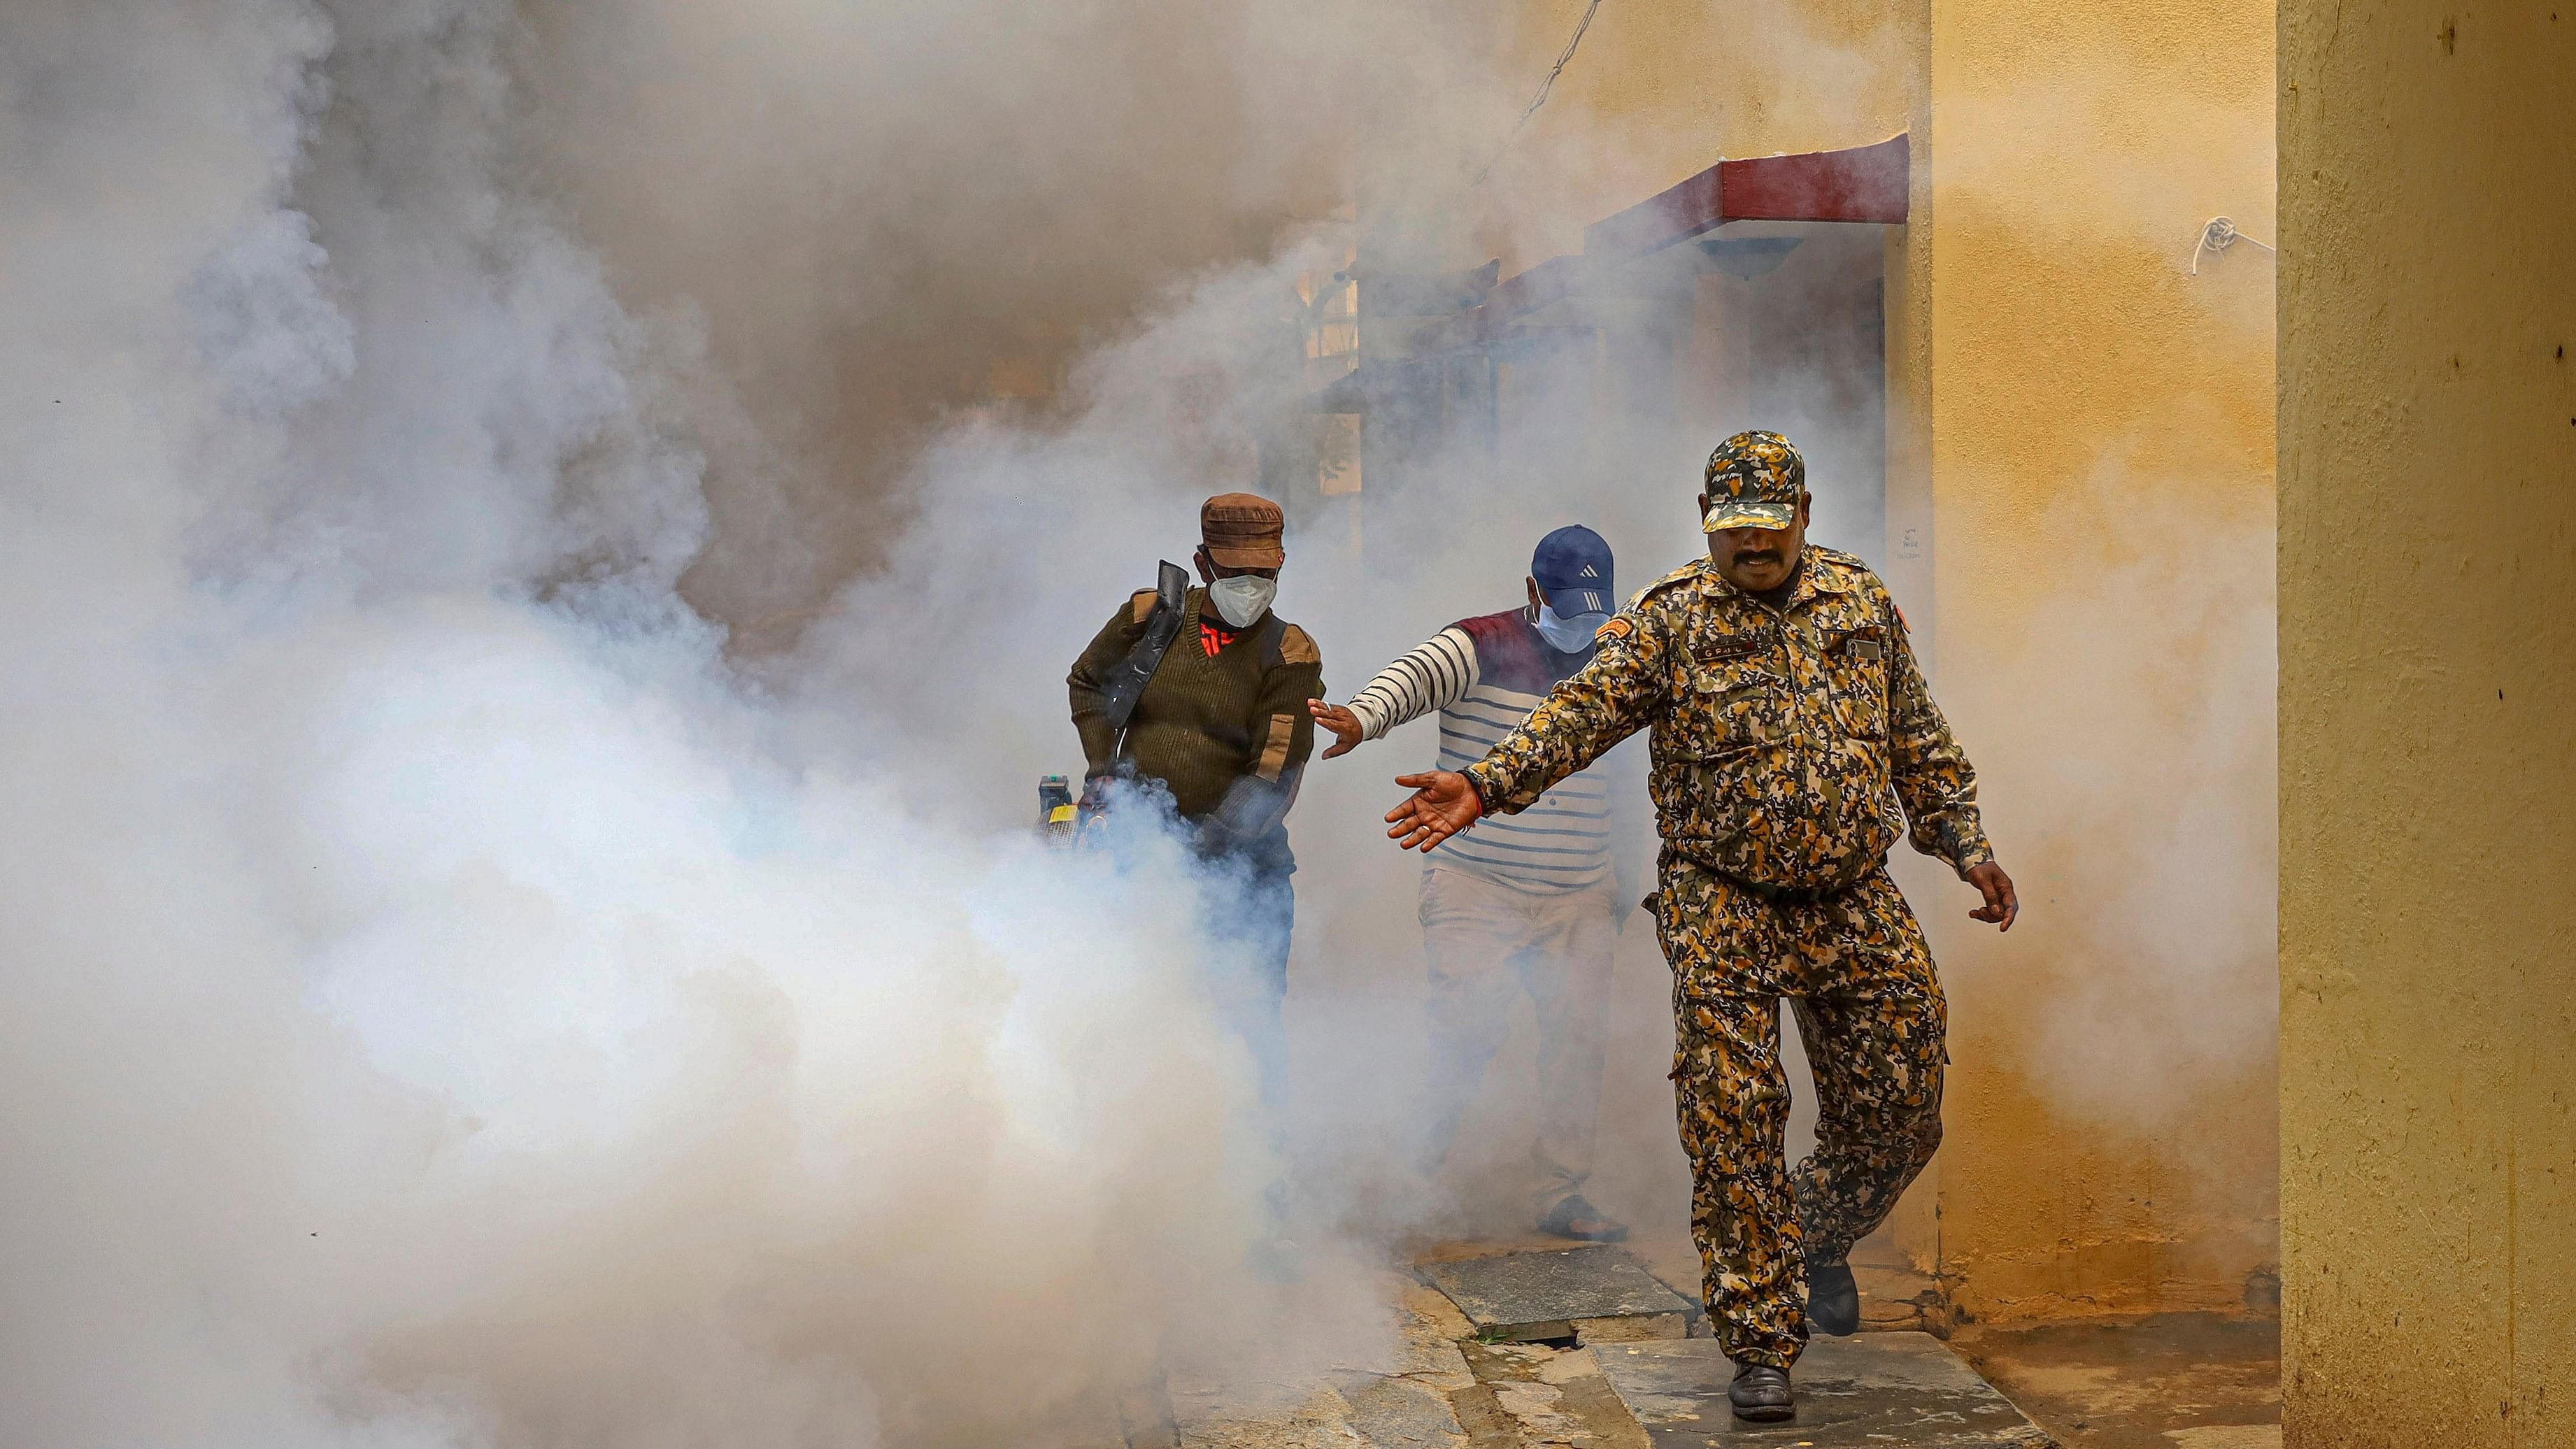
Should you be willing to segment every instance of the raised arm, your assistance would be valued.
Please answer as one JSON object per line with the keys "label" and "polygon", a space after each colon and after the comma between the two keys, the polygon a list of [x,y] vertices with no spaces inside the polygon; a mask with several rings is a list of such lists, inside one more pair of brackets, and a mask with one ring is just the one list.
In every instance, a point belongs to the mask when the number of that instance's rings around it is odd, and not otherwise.
{"label": "raised arm", "polygon": [[1337,741],[1323,752],[1326,759],[1337,757],[1367,740],[1378,739],[1400,725],[1455,704],[1478,680],[1478,660],[1472,639],[1462,629],[1452,626],[1388,664],[1343,707],[1316,701],[1310,709],[1317,723],[1337,735]]}
{"label": "raised arm", "polygon": [[1632,607],[1605,624],[1594,657],[1578,673],[1559,683],[1534,712],[1463,773],[1436,771],[1398,777],[1397,782],[1416,792],[1387,816],[1389,835],[1405,848],[1430,849],[1487,813],[1516,813],[1648,722],[1663,705],[1666,649],[1672,647],[1653,620]]}
{"label": "raised arm", "polygon": [[1528,718],[1498,741],[1483,759],[1464,771],[1487,812],[1515,813],[1538,800],[1544,792],[1650,722],[1664,701],[1667,640],[1652,618],[1632,610],[1614,617],[1603,629],[1594,657],[1578,672],[1558,684]]}
{"label": "raised arm", "polygon": [[1361,721],[1365,739],[1373,740],[1414,719],[1446,709],[1462,698],[1479,680],[1479,665],[1474,643],[1462,628],[1447,627],[1424,643],[1393,660],[1353,696],[1348,707]]}

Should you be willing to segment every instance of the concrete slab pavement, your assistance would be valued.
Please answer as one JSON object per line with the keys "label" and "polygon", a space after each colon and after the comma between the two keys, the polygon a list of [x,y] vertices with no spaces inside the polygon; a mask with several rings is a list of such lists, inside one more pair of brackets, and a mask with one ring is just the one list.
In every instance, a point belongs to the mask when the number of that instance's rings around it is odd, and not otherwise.
{"label": "concrete slab pavement", "polygon": [[1952,1345],[2070,1449],[2277,1449],[2282,1442],[2278,1320],[2194,1313],[2133,1318],[2068,1320],[2006,1327],[1968,1326]]}
{"label": "concrete slab pavement", "polygon": [[1748,1425],[1734,1419],[1725,1395],[1734,1368],[1711,1339],[1604,1345],[1592,1350],[1601,1372],[1655,1449],[1731,1449],[1735,1446],[1793,1446],[1810,1449],[2053,1449],[2055,1442],[1938,1340],[1916,1332],[1878,1332],[1842,1339],[1820,1337],[1811,1344],[1793,1376],[1798,1392],[1798,1418],[1782,1425]]}

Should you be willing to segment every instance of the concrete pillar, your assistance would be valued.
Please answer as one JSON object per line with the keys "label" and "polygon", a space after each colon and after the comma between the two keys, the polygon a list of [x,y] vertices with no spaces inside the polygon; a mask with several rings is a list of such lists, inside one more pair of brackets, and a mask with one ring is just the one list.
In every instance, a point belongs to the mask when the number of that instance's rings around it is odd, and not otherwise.
{"label": "concrete pillar", "polygon": [[2279,303],[2281,930],[2285,1433],[2290,1446],[2532,1446],[2576,1443],[2576,389],[2576,18],[2576,2],[2469,8],[2428,0],[2288,0],[2279,10],[2281,281]]}

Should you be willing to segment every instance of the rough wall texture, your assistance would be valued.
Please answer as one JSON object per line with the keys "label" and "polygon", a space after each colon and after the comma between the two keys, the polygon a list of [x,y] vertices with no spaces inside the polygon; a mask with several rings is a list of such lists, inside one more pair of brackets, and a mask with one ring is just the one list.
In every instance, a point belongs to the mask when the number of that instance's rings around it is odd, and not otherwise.
{"label": "rough wall texture", "polygon": [[2576,832],[2576,281],[2576,4],[2292,3],[2280,9],[2281,176],[2285,266],[2280,298],[2283,1198],[2286,1436],[2292,1446],[2576,1444]]}
{"label": "rough wall texture", "polygon": [[1940,1176],[1941,1264],[1959,1308],[1988,1321],[2085,1312],[2265,1305],[2275,1255],[2271,1036],[2272,720],[2269,707],[2272,261],[2248,245],[2188,271],[2196,231],[2221,212],[2268,241],[2273,197],[2271,11],[2256,0],[2178,7],[2118,1],[1934,0],[1931,7],[1929,416],[1940,692],[1980,767],[1991,825],[2029,911],[2009,938],[1964,923],[1952,883],[1917,890],[1952,990],[1954,1067]]}

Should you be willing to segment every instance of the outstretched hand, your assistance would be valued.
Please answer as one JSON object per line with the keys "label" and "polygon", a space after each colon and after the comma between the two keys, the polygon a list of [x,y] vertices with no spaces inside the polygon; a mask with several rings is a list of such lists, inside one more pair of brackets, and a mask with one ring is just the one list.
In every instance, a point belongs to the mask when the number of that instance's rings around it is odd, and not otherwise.
{"label": "outstretched hand", "polygon": [[1396,777],[1395,784],[1414,788],[1415,793],[1384,817],[1390,825],[1388,836],[1399,841],[1399,848],[1428,851],[1449,837],[1470,827],[1483,814],[1482,800],[1464,775],[1443,770]]}
{"label": "outstretched hand", "polygon": [[1355,713],[1344,707],[1332,705],[1320,699],[1309,699],[1310,713],[1319,726],[1333,733],[1338,742],[1322,751],[1321,759],[1331,759],[1348,752],[1362,742],[1363,726]]}
{"label": "outstretched hand", "polygon": [[2000,931],[2009,931],[2018,914],[2018,901],[2012,881],[1997,863],[1988,861],[1971,869],[1964,878],[1980,890],[1986,904],[1969,913],[1971,919],[1997,924]]}

